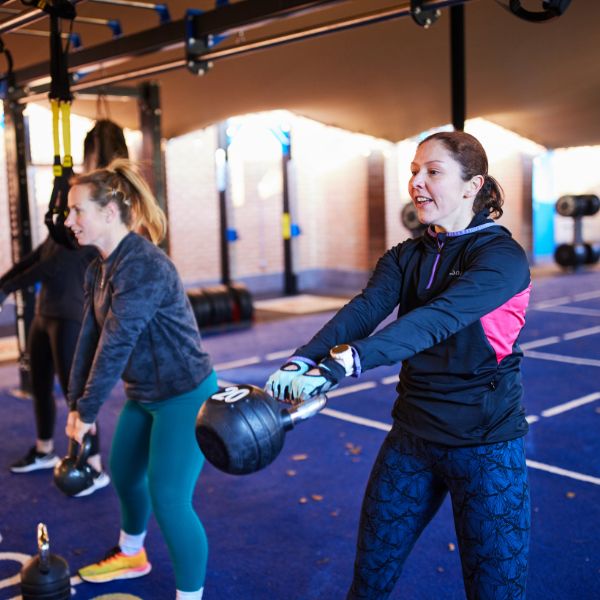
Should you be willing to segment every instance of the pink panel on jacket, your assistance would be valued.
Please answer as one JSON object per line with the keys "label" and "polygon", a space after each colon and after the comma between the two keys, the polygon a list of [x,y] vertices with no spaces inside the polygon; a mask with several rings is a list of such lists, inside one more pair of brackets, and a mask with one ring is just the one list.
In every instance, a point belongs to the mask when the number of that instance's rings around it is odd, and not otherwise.
{"label": "pink panel on jacket", "polygon": [[526,289],[512,297],[511,299],[493,311],[484,316],[480,320],[487,338],[496,353],[498,364],[505,357],[512,353],[512,348],[525,322],[525,313],[528,305],[531,288],[531,283]]}

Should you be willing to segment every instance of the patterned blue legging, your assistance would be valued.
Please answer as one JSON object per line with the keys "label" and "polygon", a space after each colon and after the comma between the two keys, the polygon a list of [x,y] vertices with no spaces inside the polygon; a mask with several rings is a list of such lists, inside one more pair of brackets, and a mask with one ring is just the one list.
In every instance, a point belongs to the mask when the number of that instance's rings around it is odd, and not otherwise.
{"label": "patterned blue legging", "polygon": [[177,589],[183,591],[194,591],[202,587],[205,579],[208,547],[205,530],[192,505],[194,488],[204,462],[204,457],[200,451],[195,438],[195,419],[200,406],[217,388],[216,376],[213,371],[193,392],[158,402],[143,404],[129,400],[122,410],[113,439],[110,462],[112,478],[121,504],[121,527],[128,534],[139,534],[145,531],[152,510],[167,544],[174,569]]}
{"label": "patterned blue legging", "polygon": [[524,599],[527,575],[530,521],[530,502],[523,439],[480,446],[457,448],[438,445],[416,437],[394,426],[384,441],[371,473],[362,506],[353,581],[347,599],[382,600],[388,598],[401,573],[405,560],[423,530],[437,512],[449,491],[451,499],[466,592],[468,600],[519,600]]}

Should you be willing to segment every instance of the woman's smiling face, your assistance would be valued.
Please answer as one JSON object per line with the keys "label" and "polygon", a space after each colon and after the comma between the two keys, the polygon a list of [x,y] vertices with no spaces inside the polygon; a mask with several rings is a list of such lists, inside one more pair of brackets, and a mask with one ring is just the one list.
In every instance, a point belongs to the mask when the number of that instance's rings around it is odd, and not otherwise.
{"label": "woman's smiling face", "polygon": [[71,188],[68,196],[69,214],[64,224],[72,230],[80,245],[93,245],[99,247],[103,238],[106,234],[106,224],[103,209],[96,203],[90,200],[90,186],[86,185],[76,185]]}
{"label": "woman's smiling face", "polygon": [[437,140],[430,140],[420,145],[411,164],[411,177],[409,181],[409,193],[416,208],[419,220],[422,224],[433,225],[445,231],[460,231],[467,227],[473,216],[473,203],[477,193],[483,183],[483,177],[476,176],[465,182],[461,164],[457,162],[443,143]]}

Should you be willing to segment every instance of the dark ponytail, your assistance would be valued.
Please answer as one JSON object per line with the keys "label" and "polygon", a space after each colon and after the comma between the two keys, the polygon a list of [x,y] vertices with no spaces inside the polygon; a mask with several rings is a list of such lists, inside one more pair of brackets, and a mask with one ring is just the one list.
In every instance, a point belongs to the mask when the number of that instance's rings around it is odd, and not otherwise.
{"label": "dark ponytail", "polygon": [[495,178],[488,174],[484,175],[484,183],[482,187],[479,191],[475,199],[473,206],[474,213],[478,213],[487,208],[490,217],[497,219],[501,217],[503,213],[502,207],[504,200],[504,194],[502,188]]}

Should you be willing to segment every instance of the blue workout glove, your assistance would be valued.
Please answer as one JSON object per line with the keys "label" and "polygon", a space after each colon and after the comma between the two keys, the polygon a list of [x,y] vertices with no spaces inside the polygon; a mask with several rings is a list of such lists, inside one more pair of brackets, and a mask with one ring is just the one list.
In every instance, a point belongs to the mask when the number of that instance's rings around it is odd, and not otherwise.
{"label": "blue workout glove", "polygon": [[292,357],[274,373],[269,377],[265,386],[265,391],[270,394],[276,399],[289,402],[291,399],[290,390],[290,386],[293,380],[302,375],[316,364],[309,359],[301,357]]}
{"label": "blue workout glove", "polygon": [[331,364],[325,365],[323,362],[306,373],[294,379],[291,384],[291,398],[296,403],[321,395],[337,387],[338,383],[345,375],[343,367],[331,360]]}

